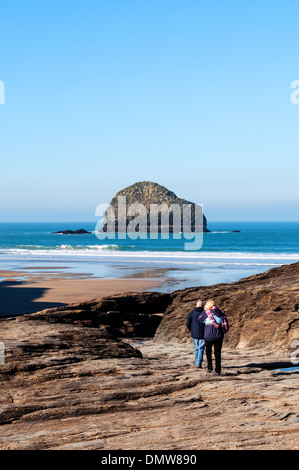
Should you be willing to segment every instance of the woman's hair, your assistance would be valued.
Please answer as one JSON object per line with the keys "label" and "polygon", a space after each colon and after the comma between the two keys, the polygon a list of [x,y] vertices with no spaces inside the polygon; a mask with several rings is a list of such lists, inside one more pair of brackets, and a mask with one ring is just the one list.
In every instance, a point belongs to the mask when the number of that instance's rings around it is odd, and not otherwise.
{"label": "woman's hair", "polygon": [[209,299],[206,303],[204,307],[204,310],[210,310],[210,308],[212,308],[215,304],[213,300],[211,299]]}

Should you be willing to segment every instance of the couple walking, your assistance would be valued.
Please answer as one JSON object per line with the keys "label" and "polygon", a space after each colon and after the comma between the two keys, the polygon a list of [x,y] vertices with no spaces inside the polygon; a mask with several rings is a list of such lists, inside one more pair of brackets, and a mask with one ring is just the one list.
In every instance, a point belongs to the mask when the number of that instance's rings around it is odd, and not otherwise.
{"label": "couple walking", "polygon": [[202,302],[200,299],[197,303],[196,308],[189,313],[186,323],[187,328],[190,330],[195,349],[195,363],[198,368],[202,368],[204,349],[206,349],[207,367],[207,372],[212,372],[213,368],[212,359],[212,349],[214,345],[215,367],[215,373],[221,375],[221,352],[224,334],[228,331],[229,327],[226,316],[223,311],[216,306],[213,300],[208,300],[204,307]]}

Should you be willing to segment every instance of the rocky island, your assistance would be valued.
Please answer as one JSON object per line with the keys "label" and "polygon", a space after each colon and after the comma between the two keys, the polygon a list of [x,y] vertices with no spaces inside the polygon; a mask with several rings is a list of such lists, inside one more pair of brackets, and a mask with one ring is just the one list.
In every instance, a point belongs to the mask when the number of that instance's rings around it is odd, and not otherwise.
{"label": "rocky island", "polygon": [[[146,220],[147,224],[146,231],[149,232],[152,225],[153,229],[153,221],[150,213],[152,204],[162,207],[157,219],[157,228],[159,233],[163,227],[163,211],[169,221],[169,231],[170,233],[174,232],[176,227],[180,231],[184,230],[183,221],[183,209],[184,205],[191,205],[191,231],[194,231],[196,224],[195,213],[195,208],[198,207],[195,203],[177,197],[175,193],[160,185],[154,182],[146,181],[138,182],[119,191],[112,199],[109,206],[114,209],[116,218],[115,226],[115,230],[117,233],[119,227],[118,198],[121,197],[126,197],[126,210],[132,204],[140,204],[146,208]],[[175,226],[174,214],[171,211],[168,218],[168,209],[177,204],[181,211],[181,218],[179,222],[179,226]],[[207,225],[207,219],[203,214],[203,221],[201,221],[203,232],[208,232]],[[103,231],[107,231],[108,222],[107,221],[108,215],[106,210],[103,227]],[[127,215],[125,222],[126,228],[135,217],[131,215]]]}
{"label": "rocky island", "polygon": [[[183,449],[299,449],[298,367],[293,367],[299,340],[299,263],[280,267],[233,283],[186,289],[169,293],[147,292],[116,295],[15,317],[0,320],[0,337],[5,347],[0,368],[1,393],[0,402],[0,449],[50,449],[54,450],[91,449],[156,449],[160,450]],[[223,375],[218,377],[199,370],[194,366],[193,347],[185,322],[186,316],[199,298],[206,299],[212,297],[226,312],[230,325],[230,331],[225,337],[223,356]]]}

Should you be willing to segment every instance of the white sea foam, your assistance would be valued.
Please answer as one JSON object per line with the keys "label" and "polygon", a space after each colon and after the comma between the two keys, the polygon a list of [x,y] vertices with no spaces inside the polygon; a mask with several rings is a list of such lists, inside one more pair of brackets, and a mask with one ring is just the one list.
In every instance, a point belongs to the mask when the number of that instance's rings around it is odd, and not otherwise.
{"label": "white sea foam", "polygon": [[299,253],[292,254],[288,253],[269,253],[261,252],[257,253],[249,252],[216,252],[198,251],[194,252],[186,251],[126,251],[126,247],[122,247],[115,245],[101,245],[75,246],[63,244],[55,247],[27,246],[21,246],[17,248],[6,249],[0,249],[0,255],[2,258],[29,259],[55,259],[59,260],[66,259],[79,259],[126,262],[124,261],[155,263],[213,265],[241,265],[248,266],[252,265],[259,266],[278,266],[282,264],[299,261]]}

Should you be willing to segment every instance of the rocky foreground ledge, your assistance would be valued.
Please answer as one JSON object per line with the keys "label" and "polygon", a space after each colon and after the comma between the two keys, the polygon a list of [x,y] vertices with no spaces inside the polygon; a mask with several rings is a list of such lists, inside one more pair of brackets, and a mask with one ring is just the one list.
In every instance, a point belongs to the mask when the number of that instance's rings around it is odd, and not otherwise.
{"label": "rocky foreground ledge", "polygon": [[[252,276],[235,283],[188,289],[167,294],[153,292],[118,295],[0,321],[0,338],[5,344],[5,363],[0,366],[1,393],[0,398],[0,449],[163,449],[299,449],[298,369],[290,369],[299,337],[299,263]],[[196,369],[193,362],[193,349],[185,323],[187,313],[193,308],[197,298],[214,298],[227,314],[231,328],[225,339],[223,355],[223,375],[218,377]]]}

